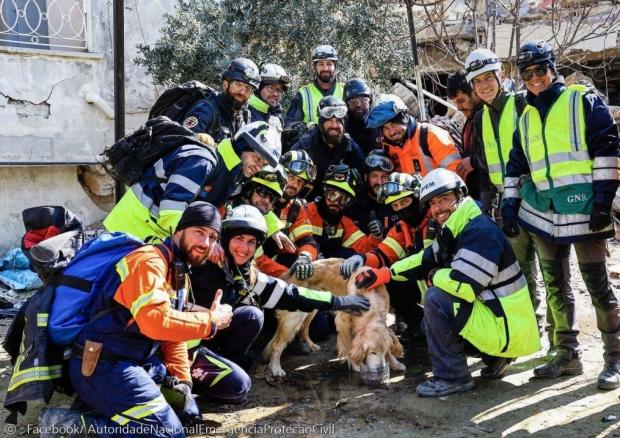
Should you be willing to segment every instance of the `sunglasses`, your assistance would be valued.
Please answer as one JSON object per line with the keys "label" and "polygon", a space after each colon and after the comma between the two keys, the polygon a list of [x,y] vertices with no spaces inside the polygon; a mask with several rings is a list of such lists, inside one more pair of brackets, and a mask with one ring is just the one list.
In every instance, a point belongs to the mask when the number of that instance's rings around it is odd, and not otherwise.
{"label": "sunglasses", "polygon": [[260,197],[264,199],[268,199],[273,202],[276,198],[277,195],[268,189],[267,189],[263,187],[259,187],[255,188],[255,193]]}
{"label": "sunglasses", "polygon": [[534,75],[539,78],[540,78],[546,75],[548,69],[546,65],[542,65],[544,66],[538,66],[532,69],[522,71],[520,75],[524,81],[530,81],[533,77]]}
{"label": "sunglasses", "polygon": [[341,205],[345,205],[349,202],[350,198],[349,196],[337,190],[330,189],[326,189],[324,193],[325,193],[325,198],[330,202],[335,203]]}
{"label": "sunglasses", "polygon": [[343,119],[347,114],[348,110],[346,106],[332,106],[319,109],[319,114],[321,118],[329,119],[334,117],[339,119]]}
{"label": "sunglasses", "polygon": [[295,160],[290,162],[287,166],[287,170],[295,176],[299,176],[303,179],[305,178],[301,175],[305,172],[308,180],[314,180],[317,175],[317,171],[316,167],[312,164],[305,161]]}
{"label": "sunglasses", "polygon": [[365,159],[365,163],[368,168],[373,169],[379,168],[383,171],[388,172],[393,172],[394,166],[392,162],[389,158],[375,155],[370,155]]}

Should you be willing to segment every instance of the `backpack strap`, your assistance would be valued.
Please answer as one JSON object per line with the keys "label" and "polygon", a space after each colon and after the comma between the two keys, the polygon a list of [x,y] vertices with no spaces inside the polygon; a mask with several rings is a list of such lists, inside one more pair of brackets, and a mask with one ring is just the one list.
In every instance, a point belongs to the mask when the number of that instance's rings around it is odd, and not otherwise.
{"label": "backpack strap", "polygon": [[292,204],[286,219],[289,228],[295,221],[296,221],[299,215],[300,210],[301,206],[301,202],[297,199],[295,199]]}
{"label": "backpack strap", "polygon": [[420,134],[419,139],[419,143],[422,150],[425,155],[431,158],[433,158],[431,153],[430,150],[428,140],[428,124],[424,122],[420,122],[422,123],[419,123]]}
{"label": "backpack strap", "polygon": [[79,277],[69,275],[59,274],[53,277],[49,280],[48,284],[54,286],[54,287],[63,285],[88,293],[91,291],[92,286],[92,282]]}

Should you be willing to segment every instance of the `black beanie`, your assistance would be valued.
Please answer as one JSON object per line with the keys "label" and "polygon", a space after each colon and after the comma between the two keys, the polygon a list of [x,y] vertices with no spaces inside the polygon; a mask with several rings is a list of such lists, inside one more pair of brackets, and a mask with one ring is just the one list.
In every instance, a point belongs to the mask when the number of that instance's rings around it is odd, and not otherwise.
{"label": "black beanie", "polygon": [[405,127],[408,123],[408,116],[407,114],[403,112],[399,112],[397,115],[390,120],[388,121],[396,124],[405,125]]}
{"label": "black beanie", "polygon": [[176,228],[175,232],[180,231],[186,228],[195,226],[198,227],[209,227],[214,229],[219,233],[221,230],[221,217],[219,212],[215,206],[207,202],[197,201],[190,204],[184,212]]}

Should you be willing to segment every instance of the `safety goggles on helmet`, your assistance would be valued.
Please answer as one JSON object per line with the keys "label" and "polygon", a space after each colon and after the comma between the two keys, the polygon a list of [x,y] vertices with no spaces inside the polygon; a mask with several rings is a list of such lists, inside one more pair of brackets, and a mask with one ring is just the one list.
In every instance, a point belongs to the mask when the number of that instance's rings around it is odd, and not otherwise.
{"label": "safety goggles on helmet", "polygon": [[251,67],[246,67],[243,71],[244,75],[247,79],[252,80],[259,79],[260,77],[260,73],[259,75],[258,70]]}
{"label": "safety goggles on helmet", "polygon": [[470,62],[470,63],[467,67],[467,71],[469,72],[473,72],[477,71],[490,64],[495,64],[499,63],[499,59],[495,57],[491,58],[483,59],[476,59]]}
{"label": "safety goggles on helmet", "polygon": [[280,75],[282,76],[262,76],[260,80],[264,83],[280,83],[284,85],[288,85],[290,83],[290,79],[289,77],[285,75]]}
{"label": "safety goggles on helmet", "polygon": [[394,168],[392,161],[387,157],[382,156],[374,154],[371,154],[366,157],[365,161],[365,165],[368,170],[375,170],[379,169],[386,172],[392,172]]}
{"label": "safety goggles on helmet", "polygon": [[326,188],[324,192],[326,200],[330,202],[344,206],[351,200],[350,196],[346,194],[339,190],[330,188]]}
{"label": "safety goggles on helmet", "polygon": [[[311,163],[305,161],[299,160],[294,160],[286,165],[286,169],[292,174],[300,177],[309,181],[313,181],[317,175],[317,170],[315,166]],[[304,176],[303,174],[307,174]]]}
{"label": "safety goggles on helmet", "polygon": [[409,192],[409,194],[413,194],[413,191],[409,188],[403,185],[393,181],[388,181],[377,188],[377,198],[380,202],[384,202],[387,198],[393,196],[398,195],[404,192]]}
{"label": "safety goggles on helmet", "polygon": [[548,70],[548,69],[547,65],[539,65],[534,68],[529,70],[523,70],[520,74],[521,78],[525,81],[530,81],[534,76],[534,75],[539,78],[545,76]]}
{"label": "safety goggles on helmet", "polygon": [[339,119],[343,119],[346,117],[348,110],[346,106],[327,106],[329,107],[319,108],[319,115],[321,118],[328,119],[335,117]]}

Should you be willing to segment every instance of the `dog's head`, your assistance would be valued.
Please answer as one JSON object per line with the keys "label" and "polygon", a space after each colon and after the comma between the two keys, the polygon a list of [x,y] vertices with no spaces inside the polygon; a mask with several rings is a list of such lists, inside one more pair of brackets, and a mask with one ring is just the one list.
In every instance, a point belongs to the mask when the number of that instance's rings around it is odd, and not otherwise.
{"label": "dog's head", "polygon": [[390,375],[389,363],[386,359],[389,352],[393,349],[394,345],[393,337],[385,324],[381,321],[375,319],[362,327],[354,336],[349,354],[349,359],[352,365],[359,369],[362,381],[367,384],[380,384],[386,381]]}

